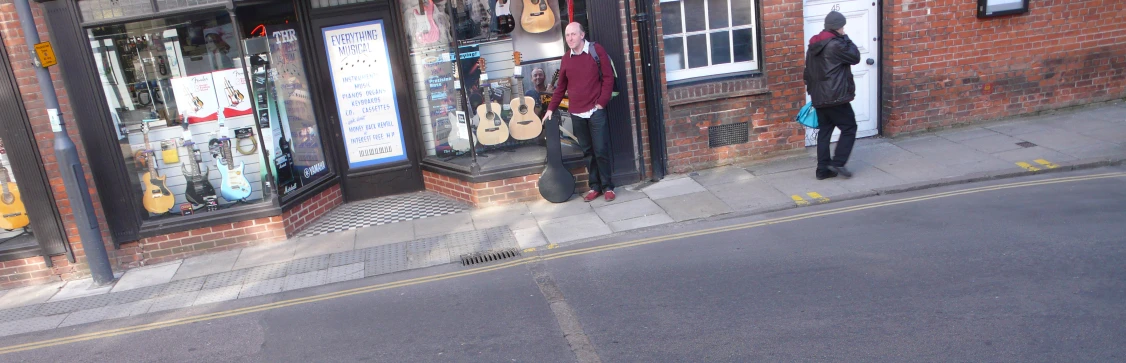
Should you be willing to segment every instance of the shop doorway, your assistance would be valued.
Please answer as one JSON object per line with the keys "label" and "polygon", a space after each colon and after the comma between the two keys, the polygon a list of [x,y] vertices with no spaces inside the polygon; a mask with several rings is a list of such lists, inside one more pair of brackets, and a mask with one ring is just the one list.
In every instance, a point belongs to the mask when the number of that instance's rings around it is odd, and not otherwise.
{"label": "shop doorway", "polygon": [[406,68],[396,56],[403,54],[397,23],[389,10],[367,7],[340,6],[321,10],[314,9],[311,23],[314,48],[318,62],[319,89],[324,112],[329,121],[337,150],[337,165],[342,175],[342,189],[346,202],[422,190],[424,186],[420,166],[420,151],[417,140],[421,139],[416,123],[406,121],[414,118],[410,98]]}
{"label": "shop doorway", "polygon": [[[879,53],[878,28],[878,9],[875,2],[864,0],[804,0],[804,36],[803,47],[808,51],[808,40],[824,29],[824,17],[831,11],[838,11],[847,18],[846,32],[859,49],[861,62],[851,68],[856,86],[856,97],[851,104],[854,110],[858,127],[857,137],[868,137],[878,134],[877,118],[879,83],[878,84],[879,69],[876,60]],[[810,133],[817,130],[807,130],[806,145],[816,145],[816,137],[811,137]],[[833,142],[839,135],[839,130],[834,130]]]}

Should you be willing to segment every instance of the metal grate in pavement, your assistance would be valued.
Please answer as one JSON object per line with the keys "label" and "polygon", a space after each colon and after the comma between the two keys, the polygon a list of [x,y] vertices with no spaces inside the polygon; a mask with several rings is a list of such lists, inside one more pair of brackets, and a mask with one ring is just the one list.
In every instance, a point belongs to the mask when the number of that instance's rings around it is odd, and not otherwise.
{"label": "metal grate in pavement", "polygon": [[463,266],[467,266],[484,263],[502,260],[519,256],[520,254],[519,249],[506,249],[498,251],[492,251],[469,254],[461,256],[461,262]]}
{"label": "metal grate in pavement", "polygon": [[1035,147],[1038,145],[1036,144],[1031,142],[1026,141],[1022,141],[1015,144],[1024,148],[1028,148]]}

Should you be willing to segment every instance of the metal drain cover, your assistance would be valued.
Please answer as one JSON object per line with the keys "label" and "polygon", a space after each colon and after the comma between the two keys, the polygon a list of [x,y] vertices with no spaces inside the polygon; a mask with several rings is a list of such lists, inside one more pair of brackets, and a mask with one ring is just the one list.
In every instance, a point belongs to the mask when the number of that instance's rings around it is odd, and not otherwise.
{"label": "metal drain cover", "polygon": [[463,266],[467,266],[477,264],[495,261],[520,256],[520,251],[517,249],[509,248],[501,250],[481,252],[461,255],[460,259]]}
{"label": "metal drain cover", "polygon": [[1037,145],[1031,142],[1026,141],[1020,142],[1019,142],[1015,144],[1023,148],[1027,148],[1036,147]]}

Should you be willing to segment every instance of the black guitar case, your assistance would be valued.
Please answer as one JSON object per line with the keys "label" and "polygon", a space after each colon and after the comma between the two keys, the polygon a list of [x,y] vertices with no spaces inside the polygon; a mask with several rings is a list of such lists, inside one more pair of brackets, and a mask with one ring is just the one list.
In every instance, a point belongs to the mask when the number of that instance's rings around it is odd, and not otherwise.
{"label": "black guitar case", "polygon": [[559,123],[560,117],[557,111],[547,122],[545,126],[545,132],[547,151],[544,170],[538,181],[538,189],[543,198],[554,203],[562,203],[570,199],[575,190],[575,178],[564,166],[562,161]]}

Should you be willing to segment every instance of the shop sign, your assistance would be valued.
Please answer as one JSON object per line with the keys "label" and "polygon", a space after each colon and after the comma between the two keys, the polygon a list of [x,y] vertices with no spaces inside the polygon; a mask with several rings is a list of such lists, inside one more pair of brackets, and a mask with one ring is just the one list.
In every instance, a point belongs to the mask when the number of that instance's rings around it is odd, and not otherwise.
{"label": "shop sign", "polygon": [[343,140],[350,168],[365,167],[406,160],[403,136],[385,33],[385,28],[382,20],[365,22],[322,28]]}

